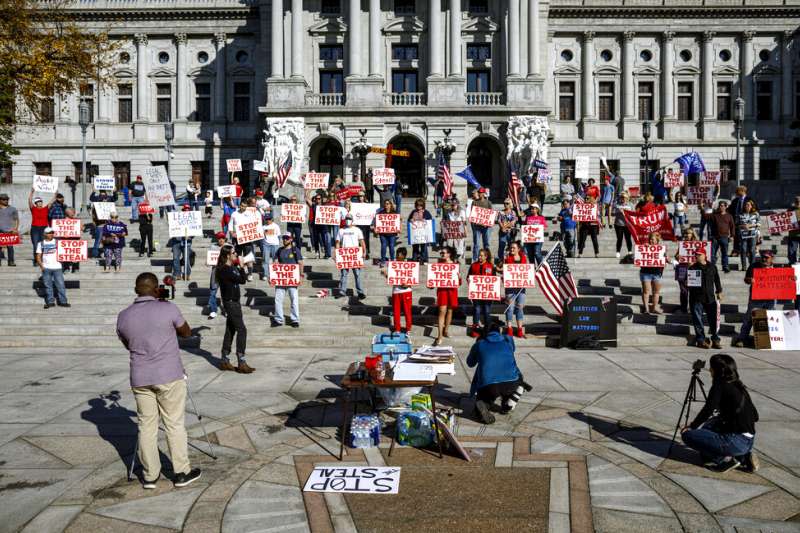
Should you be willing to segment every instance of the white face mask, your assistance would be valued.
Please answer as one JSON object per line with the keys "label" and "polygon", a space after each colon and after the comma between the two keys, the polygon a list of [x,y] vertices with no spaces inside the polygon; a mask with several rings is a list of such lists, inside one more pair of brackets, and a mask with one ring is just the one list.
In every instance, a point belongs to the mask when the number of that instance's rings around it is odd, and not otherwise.
{"label": "white face mask", "polygon": [[351,219],[347,219],[345,222],[346,226],[350,227],[351,226],[353,225],[353,220]]}

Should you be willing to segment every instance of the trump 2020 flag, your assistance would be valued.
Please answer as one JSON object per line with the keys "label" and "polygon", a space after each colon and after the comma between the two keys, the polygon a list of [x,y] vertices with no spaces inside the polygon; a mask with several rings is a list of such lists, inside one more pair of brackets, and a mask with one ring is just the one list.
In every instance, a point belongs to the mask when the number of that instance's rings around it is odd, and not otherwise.
{"label": "trump 2020 flag", "polygon": [[464,179],[471,185],[476,188],[480,188],[482,187],[474,175],[471,169],[471,166],[467,166],[460,172],[456,173],[456,175]]}
{"label": "trump 2020 flag", "polygon": [[700,155],[696,152],[690,152],[685,154],[684,154],[675,159],[675,162],[681,165],[682,171],[685,176],[696,173],[701,173],[706,171],[706,168]]}

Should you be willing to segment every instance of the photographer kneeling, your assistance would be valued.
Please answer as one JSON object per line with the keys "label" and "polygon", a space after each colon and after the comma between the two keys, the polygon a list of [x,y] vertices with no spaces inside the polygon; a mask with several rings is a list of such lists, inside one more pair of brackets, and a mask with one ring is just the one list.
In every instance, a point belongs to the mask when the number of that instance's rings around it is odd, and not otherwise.
{"label": "photographer kneeling", "polygon": [[726,354],[716,354],[710,358],[709,364],[712,382],[705,405],[690,425],[681,429],[681,436],[684,443],[701,454],[705,466],[714,472],[726,472],[735,468],[751,473],[758,469],[758,460],[752,451],[755,433],[755,423],[760,418],[745,386],[739,378],[736,364],[733,358]]}

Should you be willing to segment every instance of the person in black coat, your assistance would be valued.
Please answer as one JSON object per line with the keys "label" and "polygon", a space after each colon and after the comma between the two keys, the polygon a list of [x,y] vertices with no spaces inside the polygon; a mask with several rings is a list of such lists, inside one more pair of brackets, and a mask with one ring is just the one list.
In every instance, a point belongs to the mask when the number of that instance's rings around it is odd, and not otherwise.
{"label": "person in black coat", "polygon": [[[255,370],[246,363],[245,356],[247,333],[247,329],[244,322],[240,301],[240,285],[247,283],[247,273],[239,263],[239,259],[233,247],[225,245],[220,251],[215,273],[217,282],[220,289],[222,304],[226,312],[226,326],[221,353],[220,369],[235,371],[245,374],[251,373]],[[238,366],[234,368],[229,359],[234,335],[236,336],[236,350],[238,361]]]}
{"label": "person in black coat", "polygon": [[[705,253],[699,252],[696,256],[696,261],[687,270],[687,281],[692,321],[695,331],[695,343],[697,347],[707,349],[712,346],[716,349],[721,349],[720,340],[718,333],[718,301],[722,301],[722,287],[718,271],[715,265],[708,262]],[[704,310],[708,321],[710,340],[704,335],[703,316]]]}

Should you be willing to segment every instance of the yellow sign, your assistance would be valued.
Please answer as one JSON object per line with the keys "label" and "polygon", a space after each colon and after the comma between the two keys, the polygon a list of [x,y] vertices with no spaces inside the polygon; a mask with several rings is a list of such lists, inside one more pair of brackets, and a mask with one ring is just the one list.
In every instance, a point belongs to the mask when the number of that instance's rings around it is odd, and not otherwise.
{"label": "yellow sign", "polygon": [[411,155],[409,150],[398,150],[389,148],[385,148],[374,146],[370,146],[370,152],[374,153],[378,153],[385,154],[398,157],[410,157]]}

